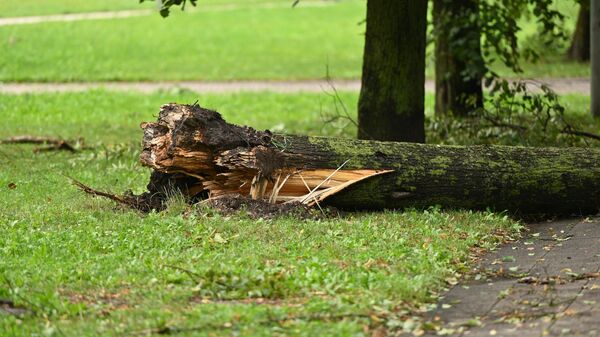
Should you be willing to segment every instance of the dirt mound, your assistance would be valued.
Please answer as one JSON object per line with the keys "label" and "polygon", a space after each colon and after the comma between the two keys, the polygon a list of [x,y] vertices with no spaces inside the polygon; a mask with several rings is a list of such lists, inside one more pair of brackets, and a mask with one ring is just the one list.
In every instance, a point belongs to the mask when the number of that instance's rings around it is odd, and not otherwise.
{"label": "dirt mound", "polygon": [[322,217],[323,214],[310,208],[305,205],[298,202],[291,203],[273,204],[263,200],[254,200],[250,198],[242,196],[228,196],[224,197],[206,200],[204,204],[214,209],[223,214],[230,214],[242,212],[246,212],[249,217],[256,218],[274,218],[285,215],[301,219],[312,219]]}

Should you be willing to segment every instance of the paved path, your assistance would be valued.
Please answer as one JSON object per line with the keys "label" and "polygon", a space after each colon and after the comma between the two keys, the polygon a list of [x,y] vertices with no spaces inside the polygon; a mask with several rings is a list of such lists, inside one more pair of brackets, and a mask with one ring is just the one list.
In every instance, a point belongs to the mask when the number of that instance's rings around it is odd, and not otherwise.
{"label": "paved path", "polygon": [[34,24],[46,22],[63,22],[87,20],[112,19],[123,18],[148,15],[153,14],[151,10],[144,9],[142,10],[125,10],[121,11],[99,12],[78,13],[37,16],[17,17],[0,18],[0,26],[18,25],[29,24]]}
{"label": "paved path", "polygon": [[[155,11],[148,9],[136,9],[130,10],[110,11],[47,15],[39,16],[15,17],[0,18],[0,26],[20,25],[29,24],[34,24],[48,22],[62,22],[90,20],[115,19],[151,15],[158,15]],[[233,3],[227,4],[204,5],[193,8],[189,7],[185,11],[192,12],[204,12],[227,11],[250,6],[253,8],[259,8],[266,9],[292,7],[290,2],[271,2],[243,5]],[[333,3],[320,1],[304,1],[297,6],[308,7],[319,7],[331,5]]]}
{"label": "paved path", "polygon": [[487,256],[469,280],[455,286],[447,293],[429,318],[434,321],[443,323],[445,333],[455,336],[513,336],[518,337],[541,336],[600,336],[600,219],[592,220],[573,219],[529,225],[529,235],[519,242],[505,245]]}
{"label": "paved path", "polygon": [[[41,92],[68,92],[102,88],[119,91],[135,91],[147,93],[159,90],[167,90],[175,88],[180,88],[203,93],[221,93],[245,91],[255,92],[260,91],[267,91],[283,93],[306,92],[322,92],[331,89],[331,84],[339,91],[360,91],[360,80],[335,80],[331,82],[323,80],[305,80],[303,81],[237,81],[225,82],[191,81],[169,82],[104,82],[82,83],[0,83],[0,93],[6,93],[17,94]],[[530,83],[546,83],[559,94],[589,94],[590,84],[588,79],[580,78],[558,78],[553,79],[534,80]],[[428,92],[434,92],[434,84],[433,80],[427,80],[425,87]]]}
{"label": "paved path", "polygon": [[167,90],[178,88],[190,90],[195,92],[222,93],[244,91],[267,91],[287,93],[296,92],[320,92],[331,88],[331,83],[337,90],[352,91],[358,91],[361,83],[357,80],[337,80],[330,83],[324,80],[308,80],[306,81],[237,81],[227,82],[217,81],[213,82],[203,81],[157,82],[109,82],[87,83],[0,83],[0,92],[7,93],[52,92],[86,91],[85,90],[102,88],[110,90],[123,91],[135,91],[147,93],[153,92],[159,90]]}

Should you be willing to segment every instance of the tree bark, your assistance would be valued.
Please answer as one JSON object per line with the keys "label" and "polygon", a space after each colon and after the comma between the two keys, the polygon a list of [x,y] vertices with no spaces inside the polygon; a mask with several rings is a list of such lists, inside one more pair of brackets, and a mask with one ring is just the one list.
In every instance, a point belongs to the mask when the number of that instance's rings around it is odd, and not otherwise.
{"label": "tree bark", "polygon": [[226,123],[218,113],[195,106],[169,104],[162,107],[158,122],[141,124],[145,134],[140,162],[155,169],[150,186],[156,191],[166,184],[186,187],[182,188],[190,198],[202,194],[212,198],[240,194],[277,203],[295,201],[307,204],[325,204],[346,209],[396,209],[440,205],[447,208],[490,209],[524,213],[548,213],[595,212],[600,208],[600,150],[584,148],[539,148],[492,146],[448,146],[315,137],[278,135]]}
{"label": "tree bark", "polygon": [[483,106],[482,80],[485,72],[485,64],[481,52],[481,31],[478,20],[479,14],[478,0],[457,1],[453,0],[434,0],[433,14],[435,29],[435,59],[436,93],[435,112],[439,115],[451,114],[457,116],[466,116],[474,114]]}
{"label": "tree bark", "polygon": [[397,0],[368,0],[367,5],[366,32],[363,64],[362,85],[358,106],[358,138],[392,141],[425,142],[424,121],[424,98],[427,1]]}
{"label": "tree bark", "polygon": [[574,34],[569,48],[567,54],[568,59],[579,62],[586,62],[590,60],[590,0],[582,0]]}
{"label": "tree bark", "polygon": [[591,33],[590,31],[591,41],[591,104],[590,109],[593,117],[600,118],[600,3],[597,1],[593,1],[590,5],[590,25]]}

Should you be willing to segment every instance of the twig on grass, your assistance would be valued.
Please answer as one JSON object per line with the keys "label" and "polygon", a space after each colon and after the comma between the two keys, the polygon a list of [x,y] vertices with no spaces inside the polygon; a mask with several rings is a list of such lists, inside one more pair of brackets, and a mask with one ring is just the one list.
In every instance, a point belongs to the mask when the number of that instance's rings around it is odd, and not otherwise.
{"label": "twig on grass", "polygon": [[198,277],[202,276],[201,275],[188,269],[187,269],[173,265],[169,265],[167,264],[162,266],[165,267],[180,271],[184,272],[187,276],[188,275],[193,282],[198,282],[197,276]]}
{"label": "twig on grass", "polygon": [[[340,314],[316,314],[276,317],[271,317],[267,319],[256,321],[254,324],[266,326],[273,325],[284,326],[286,322],[297,320],[310,321],[341,321],[348,318],[361,319],[372,319],[371,315],[360,313],[342,313]],[[180,327],[172,326],[168,326],[146,329],[139,331],[130,332],[128,335],[151,335],[155,334],[162,335],[173,335],[187,332],[211,330],[232,329],[236,329],[240,327],[230,323],[218,324],[212,323],[208,323],[200,326]]]}
{"label": "twig on grass", "polygon": [[[0,299],[0,312],[5,312],[12,315],[17,316],[22,316],[26,314],[34,314],[35,312],[34,310],[15,305],[15,304],[12,300],[4,299]],[[4,283],[11,293],[18,297],[22,301],[26,303],[32,308],[38,308],[35,304],[30,301],[17,291],[16,291],[11,281],[6,275],[2,275]]]}

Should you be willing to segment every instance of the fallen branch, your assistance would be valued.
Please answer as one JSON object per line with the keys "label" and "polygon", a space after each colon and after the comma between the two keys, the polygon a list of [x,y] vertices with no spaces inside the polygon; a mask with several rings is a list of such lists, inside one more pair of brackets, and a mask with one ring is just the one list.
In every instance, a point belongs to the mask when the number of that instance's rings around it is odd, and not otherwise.
{"label": "fallen branch", "polygon": [[37,152],[58,151],[63,150],[71,152],[77,152],[77,149],[66,141],[65,140],[47,137],[31,136],[25,135],[8,138],[3,140],[0,140],[0,144],[33,144],[52,145],[47,147],[35,148],[34,152],[39,153]]}
{"label": "fallen branch", "polygon": [[596,140],[596,141],[600,141],[600,136],[592,133],[581,131],[573,130],[570,128],[565,128],[559,132],[570,135],[579,136]]}
{"label": "fallen branch", "polygon": [[167,190],[166,184],[177,185],[190,198],[199,196],[212,197],[244,195],[277,203],[300,202],[309,205],[323,204],[348,209],[373,209],[440,206],[456,208],[507,210],[524,213],[551,213],[596,212],[600,206],[600,150],[587,148],[537,148],[494,146],[447,146],[299,136],[279,135],[226,123],[218,113],[193,105],[169,104],[162,106],[157,122],[141,124],[144,130],[143,149],[140,157],[141,163],[155,169],[150,184],[154,190]]}
{"label": "fallen branch", "polygon": [[[529,128],[525,126],[516,124],[505,123],[488,117],[483,118],[492,124],[488,126],[484,125],[480,125],[479,127],[495,127],[513,130],[520,132],[525,132],[529,130]],[[558,131],[558,132],[562,134],[575,136],[592,139],[600,142],[600,136],[593,133],[583,131],[575,130],[572,125],[567,125]]]}

